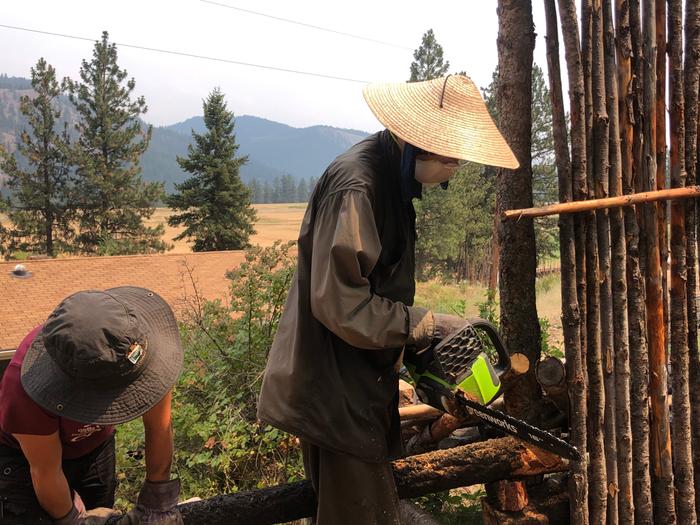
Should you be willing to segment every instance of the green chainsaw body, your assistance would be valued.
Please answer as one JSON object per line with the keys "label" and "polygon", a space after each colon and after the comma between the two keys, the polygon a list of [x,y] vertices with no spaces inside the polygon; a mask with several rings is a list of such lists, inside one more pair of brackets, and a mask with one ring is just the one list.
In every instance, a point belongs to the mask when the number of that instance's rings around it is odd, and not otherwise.
{"label": "green chainsaw body", "polygon": [[[408,354],[403,360],[415,384],[416,393],[422,401],[444,411],[450,411],[449,401],[453,399],[456,392],[460,391],[470,399],[482,405],[488,405],[502,393],[500,377],[510,368],[510,359],[497,330],[491,323],[482,319],[472,319],[465,322],[464,327],[449,335],[432,348],[418,354]],[[492,357],[487,354],[480,334],[485,334],[489,343],[497,352]]]}

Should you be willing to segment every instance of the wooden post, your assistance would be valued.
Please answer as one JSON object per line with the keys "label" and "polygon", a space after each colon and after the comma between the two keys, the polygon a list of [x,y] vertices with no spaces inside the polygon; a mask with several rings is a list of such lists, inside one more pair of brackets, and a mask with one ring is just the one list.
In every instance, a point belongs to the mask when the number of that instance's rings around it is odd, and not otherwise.
{"label": "wooden post", "polygon": [[[652,473],[655,523],[676,523],[676,517],[674,501],[669,415],[666,403],[667,387],[665,329],[663,311],[663,296],[658,225],[658,210],[656,204],[648,204],[645,209],[647,332],[649,341],[650,367]],[[644,121],[644,152],[643,175],[644,190],[648,191],[656,187],[656,127],[655,114],[656,92],[656,39],[655,8],[656,0],[643,0],[644,58],[643,97]]]}
{"label": "wooden post", "polygon": [[[600,297],[600,335],[601,374],[603,378],[604,428],[603,434],[607,496],[606,510],[607,524],[614,525],[618,524],[618,492],[617,443],[615,419],[615,374],[613,352],[613,323],[610,225],[608,209],[600,209],[595,212],[599,257],[599,266],[597,274]],[[601,0],[593,3],[592,16],[592,73],[593,125],[593,164],[595,199],[607,198],[609,194],[609,117],[607,113],[603,17]]]}
{"label": "wooden post", "polygon": [[[617,440],[618,517],[618,523],[626,525],[632,525],[634,521],[634,514],[632,490],[632,443],[630,411],[630,394],[629,339],[626,272],[626,252],[624,219],[622,209],[615,209],[610,212],[611,229],[613,316],[613,337],[615,372],[615,421]],[[618,100],[618,90],[615,42],[612,10],[612,0],[603,0],[603,8],[605,47],[605,70],[609,120],[610,168],[610,196],[622,196],[622,170]]]}
{"label": "wooden post", "polygon": [[[652,523],[651,485],[649,467],[648,351],[646,335],[644,282],[640,265],[639,227],[635,210],[626,207],[624,213],[627,255],[628,310],[630,359],[630,407],[632,434],[632,466],[634,513],[635,523],[642,524]],[[620,138],[623,193],[629,195],[635,192],[634,168],[635,151],[639,147],[634,125],[637,100],[633,79],[632,57],[633,45],[630,18],[630,3],[626,0],[615,0],[616,31],[619,89],[620,96],[619,105]],[[634,6],[637,21],[639,5],[635,0]]]}
{"label": "wooden post", "polygon": [[[657,44],[656,69],[656,189],[662,190],[668,187],[666,181],[666,156],[667,152],[666,139],[666,56],[667,52],[666,9],[666,0],[656,0],[656,40]],[[669,243],[668,232],[668,204],[663,202],[658,204],[658,225],[663,297],[664,319],[666,334],[667,357],[668,353],[670,332],[668,270]]]}
{"label": "wooden post", "polygon": [[[600,264],[597,220],[595,213],[589,213],[587,216],[586,247],[587,307],[587,365],[589,393],[588,408],[588,446],[590,462],[589,479],[589,504],[590,520],[593,524],[606,522],[607,506],[607,485],[605,447],[604,439],[605,411],[604,380],[602,369],[601,338],[601,304],[599,274]],[[588,199],[594,197],[596,182],[594,172],[595,161],[594,157],[593,124],[594,115],[592,74],[593,64],[593,0],[582,0],[582,51],[584,75],[586,118],[586,150],[588,158],[594,161],[587,163]]]}
{"label": "wooden post", "polygon": [[[686,261],[685,206],[682,201],[671,201],[671,356],[673,393],[673,424],[672,441],[676,507],[678,524],[696,525],[695,500],[692,461],[688,375],[689,370],[686,280]],[[682,0],[669,0],[670,91],[671,183],[672,187],[682,187],[685,183],[685,123],[683,89]]]}
{"label": "wooden post", "polygon": [[[581,450],[587,450],[587,378],[584,353],[587,342],[584,316],[586,310],[584,224],[582,217],[574,221],[573,232],[575,238],[573,249],[571,239],[571,221],[563,221],[560,216],[560,238],[564,241],[561,246],[563,327],[567,360],[567,375],[572,403],[571,420],[572,442]],[[566,142],[566,133],[562,133],[563,117],[560,113],[552,120],[558,132],[554,133],[559,179],[560,202],[566,202],[570,198],[582,199],[587,192],[585,136],[585,94],[576,6],[574,0],[558,0],[568,75],[571,118],[571,179],[567,170],[568,154],[561,145]],[[587,524],[589,515],[588,502],[588,475],[586,462],[573,463],[570,487],[570,498],[571,519],[573,524]],[[556,30],[549,21],[548,33],[553,41]],[[572,270],[574,253],[576,258],[575,264],[576,282],[572,283]],[[558,111],[563,111],[563,104],[556,104]],[[568,194],[570,179],[572,196]],[[576,298],[571,287],[576,287]],[[550,51],[547,55],[558,56]],[[550,92],[561,92],[561,88]],[[575,336],[578,328],[580,337]],[[550,79],[554,71],[550,69]]]}
{"label": "wooden post", "polygon": [[[697,266],[698,262],[697,211],[697,201],[689,199],[686,203],[686,221],[687,251],[686,255],[687,283],[689,367],[692,440],[696,515],[700,515],[700,359],[698,345],[698,323],[697,296],[698,279]],[[685,78],[684,82],[685,94],[685,151],[686,185],[693,185],[697,183],[698,110],[700,82],[700,7],[697,2],[686,2],[685,33]]]}

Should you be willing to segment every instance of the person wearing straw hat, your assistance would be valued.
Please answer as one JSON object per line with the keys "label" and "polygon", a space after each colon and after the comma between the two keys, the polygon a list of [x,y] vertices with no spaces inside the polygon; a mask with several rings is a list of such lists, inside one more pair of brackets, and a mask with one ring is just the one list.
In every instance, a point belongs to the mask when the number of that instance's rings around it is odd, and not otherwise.
{"label": "person wearing straw hat", "polygon": [[[144,288],[125,286],[101,291],[82,291],[65,298],[42,325],[31,331],[20,344],[0,383],[0,524],[28,524],[49,523],[69,525],[110,523],[163,525],[182,524],[182,519],[175,508],[179,493],[179,480],[170,480],[173,445],[171,418],[171,391],[182,369],[183,353],[177,324],[171,308],[160,296]],[[142,417],[145,433],[146,477],[134,509],[119,518],[112,509],[116,490],[114,425]]]}
{"label": "person wearing straw hat", "polygon": [[386,129],[361,141],[333,161],[318,182],[311,197],[299,234],[297,269],[268,359],[258,406],[260,420],[300,437],[306,474],[311,480],[318,498],[316,519],[318,524],[399,524],[398,499],[389,460],[402,455],[398,412],[398,374],[404,348],[423,349],[465,323],[462,319],[413,306],[415,287],[414,277],[415,215],[411,199],[420,198],[422,186],[448,182],[462,160],[511,168],[519,164],[494,124],[474,82],[461,74],[423,82],[367,85],[363,93],[368,106]]}

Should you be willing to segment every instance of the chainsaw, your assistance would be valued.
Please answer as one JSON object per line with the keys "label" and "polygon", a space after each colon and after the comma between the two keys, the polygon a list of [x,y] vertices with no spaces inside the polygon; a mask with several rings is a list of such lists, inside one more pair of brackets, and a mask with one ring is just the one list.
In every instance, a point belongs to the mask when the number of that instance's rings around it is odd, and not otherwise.
{"label": "chainsaw", "polygon": [[[441,410],[456,415],[460,412],[474,416],[491,426],[540,448],[545,449],[562,457],[577,461],[581,460],[581,453],[566,441],[546,431],[533,426],[519,419],[487,406],[501,395],[503,390],[501,379],[510,368],[510,357],[495,326],[483,319],[473,319],[465,322],[464,326],[426,350],[418,353],[407,352],[404,358],[405,365],[414,382],[417,395],[423,402]],[[492,351],[488,352],[480,335],[484,333],[486,345]]]}

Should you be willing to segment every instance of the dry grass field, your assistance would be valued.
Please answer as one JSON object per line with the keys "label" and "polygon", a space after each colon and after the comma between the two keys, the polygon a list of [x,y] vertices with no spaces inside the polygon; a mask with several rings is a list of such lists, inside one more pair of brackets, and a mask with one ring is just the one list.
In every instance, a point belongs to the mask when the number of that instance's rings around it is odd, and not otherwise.
{"label": "dry grass field", "polygon": [[[300,227],[306,208],[306,204],[300,203],[293,203],[289,204],[256,204],[252,206],[257,210],[258,220],[255,225],[256,234],[251,237],[251,244],[256,245],[268,246],[277,240],[288,241],[297,239]],[[150,227],[161,223],[165,225],[165,231],[164,240],[175,247],[168,253],[187,253],[191,251],[191,243],[184,240],[174,241],[174,237],[184,230],[184,227],[171,227],[167,225],[166,220],[171,213],[170,208],[158,208],[152,217],[146,222]]]}
{"label": "dry grass field", "polygon": [[[256,234],[251,237],[251,244],[258,244],[264,246],[272,245],[275,240],[289,241],[297,239],[300,227],[306,208],[306,203],[289,203],[285,204],[256,204],[252,206],[257,210],[258,219],[255,225]],[[191,243],[185,240],[173,241],[174,237],[184,230],[184,227],[169,227],[166,221],[171,212],[170,208],[157,208],[153,216],[145,222],[149,227],[164,223],[165,229],[164,240],[175,247],[167,253],[191,253]],[[0,213],[0,223],[8,225],[9,220],[5,214]]]}

